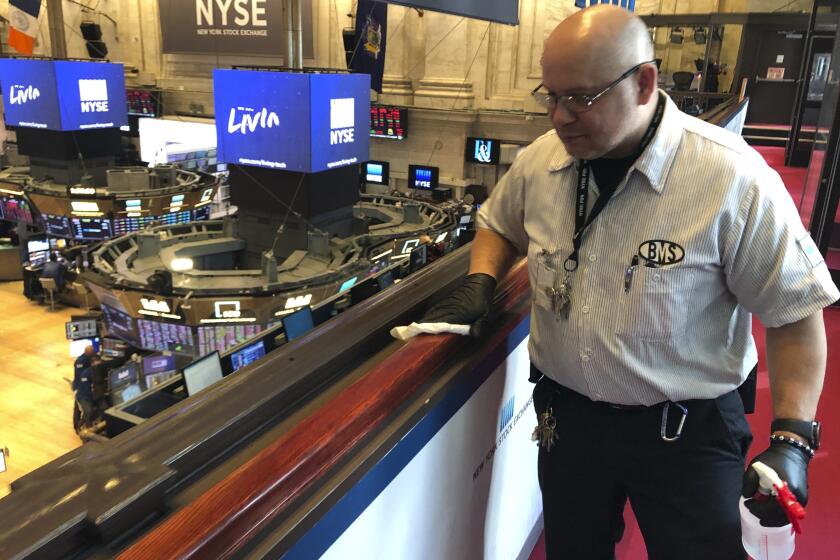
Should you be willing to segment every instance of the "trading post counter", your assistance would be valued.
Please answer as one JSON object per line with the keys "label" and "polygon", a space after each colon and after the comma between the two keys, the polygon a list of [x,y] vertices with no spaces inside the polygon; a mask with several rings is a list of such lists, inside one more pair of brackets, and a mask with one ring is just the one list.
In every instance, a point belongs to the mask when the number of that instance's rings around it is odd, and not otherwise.
{"label": "trading post counter", "polygon": [[[533,544],[540,525],[540,505],[535,473],[536,450],[529,438],[533,424],[526,348],[530,302],[527,275],[523,262],[500,287],[490,337],[480,341],[449,335],[418,338],[404,344],[389,337],[391,327],[413,321],[460,282],[468,267],[469,249],[462,248],[241,369],[236,375],[184,399],[108,441],[90,443],[13,482],[11,494],[0,501],[0,514],[9,521],[0,528],[0,558],[134,558],[385,557],[461,558],[482,554],[488,558],[514,558]],[[161,393],[178,390],[175,377],[154,388]]]}

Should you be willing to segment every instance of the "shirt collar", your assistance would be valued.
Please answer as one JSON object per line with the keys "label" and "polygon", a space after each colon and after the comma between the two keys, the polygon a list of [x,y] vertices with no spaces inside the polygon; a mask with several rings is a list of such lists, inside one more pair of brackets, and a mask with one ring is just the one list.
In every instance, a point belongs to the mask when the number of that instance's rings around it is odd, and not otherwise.
{"label": "shirt collar", "polygon": [[[664,188],[666,176],[677,150],[682,131],[681,112],[667,94],[660,90],[659,95],[665,96],[666,104],[662,120],[653,139],[635,163],[634,168],[644,175],[648,180],[651,187],[657,192],[661,194]],[[557,139],[558,146],[549,163],[548,171],[553,172],[562,170],[572,165],[577,160],[566,152],[561,142]]]}

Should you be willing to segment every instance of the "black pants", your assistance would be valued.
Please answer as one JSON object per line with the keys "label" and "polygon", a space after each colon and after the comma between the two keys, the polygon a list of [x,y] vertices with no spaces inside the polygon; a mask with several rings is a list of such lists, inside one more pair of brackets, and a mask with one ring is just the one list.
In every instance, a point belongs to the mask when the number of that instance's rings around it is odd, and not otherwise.
{"label": "black pants", "polygon": [[[628,498],[643,534],[650,560],[743,560],[746,556],[740,541],[740,520],[738,506],[747,451],[752,439],[738,392],[734,391],[713,400],[682,401],[688,412],[680,440],[670,443],[663,441],[660,434],[663,405],[640,409],[626,410],[595,402],[544,378],[534,388],[534,403],[538,415],[550,406],[557,421],[558,443],[548,452],[540,448],[538,463],[539,482],[542,491],[547,555],[548,560],[606,560],[614,558],[614,550],[623,533],[623,509]],[[669,414],[669,435],[673,435],[681,414],[672,404]]]}

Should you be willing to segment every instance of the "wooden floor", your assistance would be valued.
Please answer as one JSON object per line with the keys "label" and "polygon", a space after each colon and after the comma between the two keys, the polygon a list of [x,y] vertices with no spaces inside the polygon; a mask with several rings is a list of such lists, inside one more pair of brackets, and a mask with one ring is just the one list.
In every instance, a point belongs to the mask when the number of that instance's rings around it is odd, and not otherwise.
{"label": "wooden floor", "polygon": [[65,322],[70,320],[70,314],[80,314],[82,310],[58,305],[53,313],[48,307],[29,301],[22,295],[22,282],[2,282],[0,286],[0,308],[3,312],[3,319],[0,323],[0,447],[8,448],[7,471],[0,474],[0,497],[7,494],[12,481],[82,444],[72,427],[73,396],[70,386],[63,378],[72,379],[74,358],[69,357],[68,342],[65,338]]}

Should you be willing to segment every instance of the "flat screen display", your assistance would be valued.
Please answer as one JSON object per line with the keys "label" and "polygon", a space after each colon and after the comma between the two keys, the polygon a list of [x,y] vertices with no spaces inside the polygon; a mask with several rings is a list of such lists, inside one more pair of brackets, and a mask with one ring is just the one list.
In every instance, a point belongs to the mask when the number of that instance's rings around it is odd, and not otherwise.
{"label": "flat screen display", "polygon": [[123,65],[103,62],[59,61],[24,59],[1,59],[0,66],[7,124],[23,127],[61,131],[80,130],[103,128],[118,128],[127,125],[127,106]]}
{"label": "flat screen display", "polygon": [[73,233],[69,219],[65,216],[59,216],[48,214],[43,214],[44,224],[46,232],[49,236],[64,238],[73,238]]}
{"label": "flat screen display", "polygon": [[412,272],[416,271],[425,266],[428,261],[428,245],[424,244],[415,248],[411,253],[409,267]]}
{"label": "flat screen display", "polygon": [[307,306],[302,308],[295,312],[282,317],[282,322],[287,341],[292,341],[304,335],[314,328],[314,324],[311,307]]}
{"label": "flat screen display", "polygon": [[103,303],[101,305],[103,322],[109,335],[119,338],[135,346],[139,346],[140,342],[135,319],[122,311]]}
{"label": "flat screen display", "polygon": [[166,372],[171,372],[176,370],[175,355],[151,355],[143,358],[143,370],[144,374],[156,374]]}
{"label": "flat screen display", "polygon": [[103,218],[72,218],[73,237],[78,240],[93,241],[110,239],[112,237],[111,220]]}
{"label": "flat screen display", "polygon": [[98,336],[98,328],[96,319],[86,319],[82,320],[70,321],[65,323],[66,331],[66,338],[69,340],[74,340],[84,338],[92,338]]}
{"label": "flat screen display", "polygon": [[410,165],[408,178],[409,180],[409,188],[415,189],[432,190],[438,187],[439,179],[439,168],[437,167]]}
{"label": "flat screen display", "polygon": [[124,365],[111,371],[109,376],[110,386],[112,390],[120,388],[125,385],[137,383],[139,379],[139,367],[137,363],[129,362]]}
{"label": "flat screen display", "polygon": [[389,169],[390,167],[389,162],[379,161],[370,161],[365,164],[365,181],[369,183],[385,185],[389,185]]}
{"label": "flat screen display", "polygon": [[172,347],[179,346],[194,347],[194,339],[191,327],[188,326],[151,320],[137,319],[137,324],[140,337],[140,347],[144,349],[161,351],[168,350]]}
{"label": "flat screen display", "polygon": [[195,209],[193,212],[193,217],[194,221],[200,221],[209,220],[211,216],[211,206],[208,204]]}
{"label": "flat screen display", "polygon": [[233,370],[235,371],[265,356],[265,345],[263,340],[260,340],[241,349],[231,354],[231,359]]}
{"label": "flat screen display", "polygon": [[188,396],[194,395],[222,380],[223,373],[218,352],[213,352],[192,363],[184,368],[183,374]]}
{"label": "flat screen display", "polygon": [[402,108],[382,106],[372,106],[370,112],[370,137],[398,140],[404,140],[407,136],[407,110]]}
{"label": "flat screen display", "polygon": [[144,89],[128,89],[126,93],[127,105],[127,111],[129,115],[145,117],[160,117],[160,102],[159,93]]}
{"label": "flat screen display", "polygon": [[2,204],[2,211],[3,219],[9,221],[14,221],[29,224],[33,224],[33,218],[30,207],[27,201],[17,196],[4,195],[0,195],[0,204]]}
{"label": "flat screen display", "polygon": [[360,163],[369,160],[369,143],[368,126],[370,78],[369,74],[308,74],[216,69],[214,73],[214,89],[218,153],[218,161],[243,165],[302,172],[317,172]]}
{"label": "flat screen display", "polygon": [[487,164],[496,165],[499,163],[501,142],[495,139],[477,138],[467,138],[465,154],[466,161],[479,164]]}

